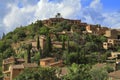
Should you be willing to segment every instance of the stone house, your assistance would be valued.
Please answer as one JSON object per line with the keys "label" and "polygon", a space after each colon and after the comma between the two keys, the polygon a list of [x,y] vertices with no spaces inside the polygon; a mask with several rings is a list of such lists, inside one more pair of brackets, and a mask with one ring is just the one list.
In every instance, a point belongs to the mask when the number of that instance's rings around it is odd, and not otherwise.
{"label": "stone house", "polygon": [[36,63],[25,63],[25,60],[21,58],[17,58],[12,57],[5,59],[4,58],[2,65],[2,67],[3,71],[2,71],[4,75],[3,80],[12,80],[18,75],[26,68],[34,68],[38,66]]}
{"label": "stone house", "polygon": [[112,39],[120,39],[120,31],[119,31],[115,29],[108,29],[110,30],[106,30],[105,35],[103,36],[105,36]]}
{"label": "stone house", "polygon": [[10,78],[10,74],[11,74],[9,70],[10,70],[10,66],[12,66],[14,64],[21,64],[25,62],[25,60],[24,59],[20,59],[12,57],[11,57],[9,58],[8,58],[4,60],[3,61],[2,65],[4,77],[4,80],[13,80],[11,79]]}
{"label": "stone house", "polygon": [[120,39],[108,39],[107,42],[103,42],[103,48],[105,49],[114,48],[114,46],[119,46],[120,44]]}
{"label": "stone house", "polygon": [[60,13],[56,13],[58,14],[54,17],[56,18],[50,18],[46,20],[43,20],[42,23],[48,26],[50,25],[54,25],[60,22],[65,21],[66,21],[70,24],[74,24],[79,25],[81,22],[81,20],[74,20],[66,19],[62,18],[61,14]]}
{"label": "stone house", "polygon": [[105,31],[109,29],[106,27],[102,27],[99,25],[94,25],[88,24],[86,27],[86,31],[89,33],[96,35],[101,35],[105,34]]}
{"label": "stone house", "polygon": [[113,57],[114,59],[114,57],[118,59],[120,59],[120,52],[111,52],[111,57]]}
{"label": "stone house", "polygon": [[40,59],[40,66],[45,67],[62,67],[63,65],[63,61],[62,60],[56,61],[55,58],[48,57],[46,58]]}
{"label": "stone house", "polygon": [[14,64],[16,65],[11,65],[9,66],[9,70],[3,72],[4,76],[4,80],[12,80],[20,74],[24,69],[29,68],[34,68],[39,66],[35,63],[24,63],[22,64],[16,64],[18,65]]}
{"label": "stone house", "polygon": [[114,67],[114,70],[120,70],[120,52],[111,52],[111,56],[109,57],[108,58],[107,62],[113,63]]}

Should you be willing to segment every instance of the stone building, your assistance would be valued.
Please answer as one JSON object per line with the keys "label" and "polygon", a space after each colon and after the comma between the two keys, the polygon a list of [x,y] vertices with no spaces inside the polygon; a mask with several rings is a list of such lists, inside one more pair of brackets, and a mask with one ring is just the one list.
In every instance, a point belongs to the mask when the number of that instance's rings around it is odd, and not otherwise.
{"label": "stone building", "polygon": [[44,50],[46,42],[46,38],[43,34],[41,37],[40,35],[40,46],[42,50]]}
{"label": "stone building", "polygon": [[26,60],[17,58],[11,57],[9,58],[8,58],[4,60],[3,59],[3,64],[2,65],[4,77],[3,80],[12,80],[17,76],[26,68],[34,68],[38,66],[36,63],[25,63],[25,61]]}
{"label": "stone building", "polygon": [[24,59],[19,59],[12,57],[9,58],[4,60],[3,59],[2,68],[3,68],[4,80],[13,80],[11,79],[10,78],[10,74],[11,74],[9,70],[10,70],[10,66],[12,66],[14,64],[21,64],[25,62]]}
{"label": "stone building", "polygon": [[80,25],[81,21],[82,20],[74,20],[66,19],[62,18],[60,13],[56,13],[58,14],[54,17],[56,18],[50,18],[46,20],[43,20],[42,23],[49,26],[50,25],[54,25],[60,22],[66,21],[70,24],[73,24]]}
{"label": "stone building", "polygon": [[120,39],[108,39],[107,42],[103,42],[103,48],[105,49],[114,48],[115,46],[119,46],[120,44]]}
{"label": "stone building", "polygon": [[99,25],[94,25],[88,24],[86,27],[86,31],[89,33],[96,35],[101,35],[105,34],[105,31],[109,29],[106,27],[102,27]]}
{"label": "stone building", "polygon": [[111,57],[115,58],[120,59],[120,52],[111,52]]}
{"label": "stone building", "polygon": [[24,69],[29,68],[34,68],[39,66],[35,63],[25,63],[23,64],[10,65],[8,70],[3,72],[4,76],[4,80],[12,80],[20,74]]}
{"label": "stone building", "polygon": [[109,29],[108,31],[107,29],[104,36],[108,37],[106,38],[116,39],[120,39],[120,31],[119,31],[115,29]]}
{"label": "stone building", "polygon": [[[46,41],[46,37],[44,35],[40,35],[42,36],[39,36],[40,46],[42,50],[45,48]],[[28,42],[32,44],[32,48],[37,49],[37,40],[33,41]]]}
{"label": "stone building", "polygon": [[40,65],[43,67],[62,67],[63,65],[63,61],[62,60],[56,61],[55,62],[55,58],[48,57],[46,58],[40,59]]}

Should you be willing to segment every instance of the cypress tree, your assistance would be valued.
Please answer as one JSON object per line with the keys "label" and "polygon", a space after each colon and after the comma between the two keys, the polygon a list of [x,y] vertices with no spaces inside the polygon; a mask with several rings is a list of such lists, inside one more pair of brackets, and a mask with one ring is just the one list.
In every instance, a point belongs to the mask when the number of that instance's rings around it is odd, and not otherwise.
{"label": "cypress tree", "polygon": [[27,63],[31,63],[31,54],[30,50],[32,49],[32,44],[28,44],[27,47]]}
{"label": "cypress tree", "polygon": [[5,33],[3,33],[2,38],[3,40],[5,37]]}
{"label": "cypress tree", "polygon": [[78,44],[77,47],[77,55],[78,59],[77,57],[77,63],[79,63],[80,57],[80,49]]}
{"label": "cypress tree", "polygon": [[69,38],[68,36],[67,43],[67,53],[69,54],[70,53],[69,46]]}
{"label": "cypress tree", "polygon": [[65,40],[63,36],[62,37],[62,50],[65,50]]}
{"label": "cypress tree", "polygon": [[51,54],[49,54],[52,50],[52,48],[51,39],[49,35],[48,34],[46,40],[46,44],[45,51],[44,52],[45,56],[49,56]]}
{"label": "cypress tree", "polygon": [[39,36],[37,38],[37,49],[39,50],[40,49],[40,45]]}
{"label": "cypress tree", "polygon": [[39,35],[37,38],[37,48],[39,52],[40,55],[42,55],[42,52],[40,44]]}

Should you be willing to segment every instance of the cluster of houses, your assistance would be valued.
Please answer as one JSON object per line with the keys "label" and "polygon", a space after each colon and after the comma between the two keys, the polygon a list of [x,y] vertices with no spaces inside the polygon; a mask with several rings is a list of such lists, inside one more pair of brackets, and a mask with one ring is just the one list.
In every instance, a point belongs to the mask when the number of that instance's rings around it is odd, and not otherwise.
{"label": "cluster of houses", "polygon": [[[65,20],[70,24],[74,24],[78,26],[79,27],[84,27],[85,29],[84,33],[87,33],[95,35],[105,35],[103,36],[107,37],[107,41],[105,42],[103,42],[103,48],[107,50],[108,49],[110,49],[114,47],[115,46],[120,46],[120,31],[114,29],[110,29],[106,27],[102,27],[99,25],[93,25],[81,22],[81,20],[75,20],[65,19],[61,17],[60,13],[59,13],[54,17],[56,18],[52,18],[45,20],[43,20],[42,23],[48,26],[53,25],[54,25]],[[27,63],[27,61],[26,60],[12,57],[9,58],[4,60],[3,61],[3,66],[2,66],[3,68],[4,80],[12,80],[18,75],[26,68],[34,68],[39,66],[38,64],[34,63]],[[116,79],[120,80],[120,71],[119,67],[120,63],[120,52],[112,52],[111,55],[112,56],[107,59],[110,60],[115,60],[115,71],[109,74],[109,75],[112,80]],[[57,66],[60,67],[64,66],[62,60],[56,61],[55,58],[53,58],[49,57],[49,58],[40,59],[40,66],[44,67],[48,66],[49,67],[53,67]],[[46,37],[44,35],[40,35],[42,36],[39,36],[40,46],[42,50],[44,50],[46,42]],[[67,31],[57,32],[56,34],[60,35],[71,34],[76,30],[69,30],[71,31]],[[52,45],[55,47],[60,48],[62,48],[62,43],[57,41],[52,41]],[[27,42],[32,43],[32,48],[33,50],[37,50],[37,42],[36,40],[32,40]],[[51,38],[54,34],[51,33]],[[17,50],[16,53],[19,53]],[[118,73],[118,77],[117,75]]]}
{"label": "cluster of houses", "polygon": [[[44,20],[41,22],[47,26],[57,25],[55,24],[65,21],[67,21],[68,24],[75,25],[73,24],[77,25],[78,29],[81,27],[84,27],[86,32],[89,33],[96,35],[101,35],[105,34],[106,30],[109,30],[109,28],[105,27],[100,27],[102,26],[98,24],[96,25],[89,24],[82,22],[80,21],[82,20],[76,20],[66,19],[62,18],[60,13],[59,13],[54,17],[56,18],[50,18],[46,20]],[[71,30],[71,34],[72,32],[73,31],[75,30]],[[77,31],[76,29],[75,31]]]}
{"label": "cluster of houses", "polygon": [[[2,80],[12,80],[21,73],[24,69],[29,68],[37,68],[38,66],[45,67],[63,67],[64,65],[63,66],[63,61],[62,60],[56,61],[55,58],[49,57],[42,59],[40,59],[40,65],[39,65],[35,63],[27,63],[26,60],[25,60],[21,58],[9,57],[11,58],[8,58],[4,60],[3,61],[2,67],[3,69],[4,79]],[[61,74],[62,76],[62,73]]]}
{"label": "cluster of houses", "polygon": [[[110,50],[114,50],[115,47],[120,46],[120,31],[118,31],[120,30],[110,29],[105,31],[107,32],[103,35],[107,37],[107,41],[105,42],[103,42],[103,48],[107,50],[112,49]],[[111,56],[109,58],[108,56],[107,62],[114,64],[113,69],[114,67],[114,71],[110,73],[109,74],[109,79],[112,80],[120,80],[120,52],[111,52]]]}

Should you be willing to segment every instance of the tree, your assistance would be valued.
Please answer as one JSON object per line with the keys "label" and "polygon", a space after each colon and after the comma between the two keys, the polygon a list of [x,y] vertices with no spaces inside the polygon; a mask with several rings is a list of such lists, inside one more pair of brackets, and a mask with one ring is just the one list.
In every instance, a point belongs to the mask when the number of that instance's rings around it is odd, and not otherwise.
{"label": "tree", "polygon": [[25,28],[23,27],[19,28],[16,28],[13,33],[17,35],[19,40],[23,40],[27,35],[26,36]]}
{"label": "tree", "polygon": [[40,68],[26,69],[18,76],[13,80],[59,80],[56,75],[55,71],[56,69],[55,68],[43,67],[38,67]]}
{"label": "tree", "polygon": [[18,35],[15,34],[15,36],[14,34],[12,38],[15,43],[17,42],[19,38]]}
{"label": "tree", "polygon": [[3,53],[7,48],[11,47],[10,43],[6,41],[0,41],[0,53]]}
{"label": "tree", "polygon": [[64,76],[62,80],[92,80],[89,72],[90,71],[90,67],[91,66],[82,64],[80,65],[74,63],[69,67],[68,68],[68,74]]}
{"label": "tree", "polygon": [[6,38],[5,37],[5,33],[3,33],[2,39]]}
{"label": "tree", "polygon": [[27,63],[31,63],[31,52],[30,52],[32,48],[32,44],[28,44],[27,47]]}
{"label": "tree", "polygon": [[39,35],[37,38],[37,49],[40,50],[40,46]]}
{"label": "tree", "polygon": [[3,53],[2,57],[3,59],[7,58],[11,56],[14,56],[15,54],[14,50],[10,47],[6,49]]}
{"label": "tree", "polygon": [[77,63],[79,63],[80,57],[80,49],[78,44],[77,47],[77,53],[76,51],[77,57]]}
{"label": "tree", "polygon": [[46,42],[46,44],[44,52],[44,56],[50,56],[50,52],[52,51],[52,46],[51,39],[49,35],[47,35]]}
{"label": "tree", "polygon": [[108,78],[108,72],[103,68],[99,68],[93,67],[90,72],[92,79],[93,80],[107,80]]}
{"label": "tree", "polygon": [[40,27],[44,26],[43,25],[42,21],[41,20],[37,20],[35,24],[36,25]]}
{"label": "tree", "polygon": [[70,51],[69,48],[70,50],[69,43],[69,36],[67,39],[67,52],[69,55]]}
{"label": "tree", "polygon": [[39,33],[39,34],[46,35],[48,34],[49,30],[46,26],[44,26],[40,28]]}
{"label": "tree", "polygon": [[65,50],[65,40],[63,36],[62,37],[62,50]]}

